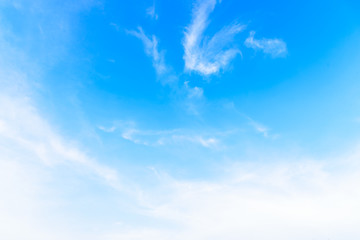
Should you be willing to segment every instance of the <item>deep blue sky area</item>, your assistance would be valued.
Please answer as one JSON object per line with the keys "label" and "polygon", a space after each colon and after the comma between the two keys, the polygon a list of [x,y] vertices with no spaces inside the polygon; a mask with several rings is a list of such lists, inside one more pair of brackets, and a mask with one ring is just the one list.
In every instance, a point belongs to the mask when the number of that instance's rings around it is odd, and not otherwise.
{"label": "deep blue sky area", "polygon": [[[265,123],[269,122],[270,127],[292,137],[292,141],[299,141],[307,147],[307,143],[328,144],[329,139],[335,138],[333,144],[337,144],[338,138],[328,136],[335,125],[343,125],[350,120],[339,116],[351,102],[344,89],[343,98],[336,93],[338,81],[353,81],[341,79],[338,65],[344,65],[342,58],[357,50],[345,49],[347,44],[357,44],[351,38],[358,38],[359,17],[356,10],[359,5],[355,2],[302,1],[287,3],[282,1],[241,3],[236,1],[224,1],[213,11],[204,35],[210,37],[225,25],[236,23],[246,24],[246,30],[235,36],[231,43],[242,51],[242,55],[234,59],[227,67],[210,76],[203,76],[186,71],[183,60],[183,49],[184,33],[191,19],[191,10],[194,4],[190,1],[177,2],[155,3],[156,13],[160,16],[155,20],[145,14],[149,4],[146,0],[138,3],[108,1],[92,9],[84,12],[74,20],[76,32],[74,39],[72,61],[65,57],[52,71],[65,81],[54,80],[55,94],[59,94],[66,98],[73,94],[77,95],[84,115],[92,121],[109,121],[108,117],[129,119],[134,118],[141,124],[157,127],[180,128],[197,123],[210,126],[219,122],[227,122],[213,116],[206,119],[206,115],[219,110],[216,105],[232,100],[242,113]],[[179,102],[181,98],[173,89],[160,81],[152,66],[151,59],[144,52],[142,43],[128,33],[140,26],[148,36],[155,35],[158,39],[159,51],[163,51],[168,66],[174,75],[178,76],[177,89],[187,80],[191,86],[197,86],[203,88],[206,103],[201,103],[199,109],[205,116],[189,114]],[[287,57],[276,58],[244,46],[243,42],[248,37],[249,31],[256,31],[256,36],[269,38],[280,38],[287,42]],[[336,135],[351,135],[355,130],[344,127]],[[347,78],[357,77],[355,72]],[[228,115],[236,121],[237,116]],[[323,134],[313,134],[319,130]],[[59,88],[64,90],[57,92]]]}

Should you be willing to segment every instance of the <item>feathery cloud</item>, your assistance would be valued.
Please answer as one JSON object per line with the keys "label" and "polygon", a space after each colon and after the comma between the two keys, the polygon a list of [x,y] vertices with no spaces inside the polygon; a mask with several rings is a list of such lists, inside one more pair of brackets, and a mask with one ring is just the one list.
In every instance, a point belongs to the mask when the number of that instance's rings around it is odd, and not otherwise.
{"label": "feathery cloud", "polygon": [[183,40],[185,68],[188,71],[194,71],[203,75],[209,75],[217,73],[222,69],[226,68],[232,59],[236,58],[236,55],[241,54],[240,50],[233,46],[231,44],[237,34],[245,29],[246,26],[241,24],[233,24],[224,27],[210,38],[205,37],[204,33],[209,23],[208,19],[211,12],[214,10],[217,0],[199,0],[196,4],[192,12],[192,20],[189,26],[186,27],[185,36]]}

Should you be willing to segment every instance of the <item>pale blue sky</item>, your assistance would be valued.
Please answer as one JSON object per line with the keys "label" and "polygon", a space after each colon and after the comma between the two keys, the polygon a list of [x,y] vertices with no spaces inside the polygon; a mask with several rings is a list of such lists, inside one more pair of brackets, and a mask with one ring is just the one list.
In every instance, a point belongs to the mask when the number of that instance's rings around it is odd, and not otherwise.
{"label": "pale blue sky", "polygon": [[360,194],[357,184],[360,179],[359,155],[360,110],[360,4],[356,1],[265,1],[243,2],[232,0],[139,1],[87,0],[74,1],[14,0],[0,0],[0,192],[0,239],[106,239],[110,240],[161,239],[296,239],[359,239],[360,233],[357,227],[360,223]]}

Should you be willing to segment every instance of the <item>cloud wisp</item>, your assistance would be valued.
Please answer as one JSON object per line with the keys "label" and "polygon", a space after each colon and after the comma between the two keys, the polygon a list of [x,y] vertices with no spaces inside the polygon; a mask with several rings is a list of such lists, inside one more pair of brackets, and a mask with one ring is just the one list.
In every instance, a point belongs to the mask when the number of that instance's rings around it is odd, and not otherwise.
{"label": "cloud wisp", "polygon": [[203,100],[204,95],[202,88],[197,86],[191,87],[189,85],[189,81],[184,81],[184,84],[179,86],[178,84],[180,79],[178,75],[174,73],[173,69],[166,64],[164,54],[162,51],[159,51],[158,43],[158,39],[154,34],[150,37],[146,35],[140,26],[136,31],[126,31],[130,34],[136,37],[142,41],[145,49],[145,53],[152,59],[154,68],[155,68],[158,78],[162,84],[166,84],[170,86],[175,94],[182,97],[181,101],[189,113],[196,115],[198,114],[198,105],[199,101]]}
{"label": "cloud wisp", "polygon": [[190,81],[185,81],[182,87],[184,94],[184,96],[183,103],[187,112],[195,116],[199,116],[201,111],[203,108],[204,103],[206,100],[205,95],[204,97],[204,92],[203,88],[195,86],[193,87],[189,85]]}
{"label": "cloud wisp", "polygon": [[146,10],[146,14],[151,18],[157,20],[158,18],[158,14],[156,13],[155,4],[153,4],[153,5],[147,8]]}
{"label": "cloud wisp", "polygon": [[122,138],[137,144],[149,146],[163,146],[168,145],[189,144],[195,144],[207,148],[217,148],[220,141],[215,137],[211,136],[207,136],[199,134],[195,134],[187,133],[179,129],[170,130],[166,131],[145,131],[133,128],[129,129],[124,129],[121,134]]}
{"label": "cloud wisp", "polygon": [[[219,73],[222,70],[226,69],[232,60],[238,55],[242,54],[240,50],[234,43],[236,35],[245,30],[247,26],[239,23],[235,23],[224,26],[217,32],[211,36],[206,36],[206,30],[210,22],[209,17],[220,0],[197,0],[192,10],[192,18],[190,24],[185,27],[184,36],[182,43],[184,51],[183,59],[185,63],[185,72],[195,72],[204,76],[208,76]],[[144,45],[146,54],[152,58],[154,67],[159,75],[163,75],[167,73],[169,79],[176,78],[174,74],[170,74],[165,63],[163,52],[158,51],[158,38],[154,35],[148,37],[140,26],[137,30],[127,31],[130,34],[136,37],[142,41]],[[245,47],[261,50],[265,53],[270,55],[274,58],[279,57],[285,57],[287,53],[286,43],[280,39],[254,39],[255,32],[253,30],[244,43]],[[157,16],[154,5],[147,9],[147,15],[157,20]]]}
{"label": "cloud wisp", "polygon": [[285,57],[287,54],[287,46],[285,42],[283,40],[279,39],[269,39],[265,38],[261,39],[254,39],[255,33],[256,32],[252,31],[251,30],[250,35],[247,39],[246,38],[245,43],[244,43],[246,47],[251,48],[255,50],[260,50],[267,54],[271,55],[274,58],[281,57]]}
{"label": "cloud wisp", "polygon": [[164,53],[158,50],[158,40],[156,36],[155,35],[149,36],[146,35],[141,27],[137,27],[139,28],[136,30],[126,31],[130,34],[136,37],[141,40],[144,46],[145,52],[152,59],[153,65],[158,75],[162,75],[166,73],[167,73],[168,69],[166,65],[165,66]]}
{"label": "cloud wisp", "polygon": [[174,145],[185,145],[183,144],[197,145],[206,148],[218,149],[221,144],[221,140],[220,138],[223,134],[223,132],[209,133],[204,133],[197,131],[192,131],[188,129],[180,129],[158,130],[146,130],[138,128],[134,122],[118,122],[110,127],[99,126],[98,129],[106,133],[113,133],[115,134],[120,133],[122,138],[135,144],[147,146],[156,147]]}
{"label": "cloud wisp", "polygon": [[189,86],[189,81],[185,81],[184,84],[185,90],[186,88],[188,95],[187,93],[188,98],[192,99],[195,98],[199,99],[203,98],[203,92],[204,92],[202,88],[196,86],[194,87]]}
{"label": "cloud wisp", "polygon": [[273,133],[270,128],[269,128],[261,123],[258,122],[248,116],[243,114],[246,119],[248,120],[248,124],[258,133],[264,136],[265,138],[276,139],[280,137],[280,135],[278,134]]}
{"label": "cloud wisp", "polygon": [[192,19],[190,24],[186,27],[183,42],[184,54],[183,58],[185,62],[185,70],[190,71],[194,71],[206,76],[217,73],[222,69],[226,68],[231,61],[233,59],[242,52],[237,48],[231,45],[231,43],[234,39],[235,36],[246,28],[246,26],[238,23],[226,26],[209,38],[204,35],[209,22],[208,18],[211,12],[214,10],[217,0],[200,0],[195,5],[192,12]]}
{"label": "cloud wisp", "polygon": [[178,90],[176,84],[178,81],[178,77],[173,71],[171,67],[167,65],[165,60],[164,51],[159,50],[158,42],[159,42],[158,38],[154,35],[148,36],[141,27],[138,27],[137,30],[128,30],[127,33],[134,36],[142,41],[146,55],[152,59],[153,66],[156,72],[158,80],[165,85],[169,85],[174,90]]}
{"label": "cloud wisp", "polygon": [[121,189],[121,185],[116,171],[103,165],[92,159],[78,149],[65,143],[63,139],[52,130],[50,125],[39,115],[34,107],[26,100],[0,95],[0,102],[1,109],[0,114],[0,140],[6,142],[11,143],[15,147],[23,150],[34,156],[44,164],[50,166],[62,164],[85,169],[101,179],[116,189]]}

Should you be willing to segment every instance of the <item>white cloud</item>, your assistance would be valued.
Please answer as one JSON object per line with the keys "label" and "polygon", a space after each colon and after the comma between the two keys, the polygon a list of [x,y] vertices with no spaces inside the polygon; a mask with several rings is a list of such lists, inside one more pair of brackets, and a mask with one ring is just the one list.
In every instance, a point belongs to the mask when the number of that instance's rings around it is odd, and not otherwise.
{"label": "white cloud", "polygon": [[98,126],[98,130],[99,129],[105,132],[110,133],[114,132],[117,128],[114,126],[110,127]]}
{"label": "white cloud", "polygon": [[192,12],[192,20],[189,26],[186,27],[184,40],[183,41],[184,53],[185,69],[189,71],[194,71],[204,75],[209,75],[217,73],[222,69],[224,69],[236,55],[241,54],[240,50],[230,44],[238,33],[245,29],[245,26],[240,24],[234,24],[224,27],[210,38],[205,37],[204,33],[209,23],[208,19],[210,14],[214,9],[217,2],[216,0],[199,0],[195,5]]}
{"label": "white cloud", "polygon": [[156,13],[155,4],[146,9],[146,14],[153,19],[157,20],[158,18],[158,14]]}
{"label": "white cloud", "polygon": [[254,38],[255,33],[253,30],[251,33],[250,31],[250,35],[245,41],[245,46],[256,50],[260,50],[267,54],[268,54],[275,58],[278,57],[282,57],[286,56],[287,52],[287,48],[286,44],[283,40],[279,39],[268,39],[264,38],[259,40],[255,39]]}
{"label": "white cloud", "polygon": [[141,27],[138,27],[137,31],[128,31],[128,33],[136,37],[142,41],[145,49],[145,52],[148,56],[152,58],[153,64],[154,67],[157,73],[157,74],[161,75],[167,72],[167,68],[165,64],[164,55],[162,51],[161,53],[158,49],[158,41],[155,35],[149,36],[146,35]]}

